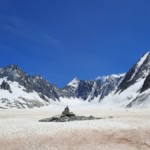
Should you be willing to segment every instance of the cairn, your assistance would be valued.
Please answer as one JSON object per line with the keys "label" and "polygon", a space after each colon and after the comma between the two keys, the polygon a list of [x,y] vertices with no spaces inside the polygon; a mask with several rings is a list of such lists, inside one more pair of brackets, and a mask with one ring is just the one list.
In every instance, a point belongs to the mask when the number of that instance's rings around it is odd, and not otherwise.
{"label": "cairn", "polygon": [[69,111],[69,107],[67,106],[62,113],[61,117],[62,115],[63,117],[65,116],[72,117],[70,116],[75,116],[75,114],[74,113]]}
{"label": "cairn", "polygon": [[53,116],[53,117],[40,120],[38,121],[43,122],[63,122],[78,121],[91,120],[98,119],[102,119],[100,118],[96,118],[92,116],[87,117],[85,116],[76,116],[72,111],[71,113],[68,106],[66,107],[65,108],[61,115]]}

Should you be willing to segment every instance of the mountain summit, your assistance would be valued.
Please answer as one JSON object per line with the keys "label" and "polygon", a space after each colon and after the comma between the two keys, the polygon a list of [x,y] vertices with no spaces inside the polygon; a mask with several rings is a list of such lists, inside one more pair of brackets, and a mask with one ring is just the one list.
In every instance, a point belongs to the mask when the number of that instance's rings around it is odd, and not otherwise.
{"label": "mountain summit", "polygon": [[77,78],[75,78],[70,82],[69,82],[67,86],[70,86],[76,88],[74,89],[78,88],[79,82],[81,81]]}

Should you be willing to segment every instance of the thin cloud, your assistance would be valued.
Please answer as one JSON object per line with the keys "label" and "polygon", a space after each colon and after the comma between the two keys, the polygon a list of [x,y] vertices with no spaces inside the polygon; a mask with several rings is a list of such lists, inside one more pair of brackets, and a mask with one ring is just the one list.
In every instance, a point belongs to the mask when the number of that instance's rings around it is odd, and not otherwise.
{"label": "thin cloud", "polygon": [[15,16],[10,16],[0,15],[0,28],[3,29],[4,29],[22,38],[24,38],[31,41],[35,43],[41,43],[47,46],[53,46],[57,48],[61,45],[60,44],[58,40],[53,37],[45,31],[40,28],[39,27],[24,19],[19,18]]}

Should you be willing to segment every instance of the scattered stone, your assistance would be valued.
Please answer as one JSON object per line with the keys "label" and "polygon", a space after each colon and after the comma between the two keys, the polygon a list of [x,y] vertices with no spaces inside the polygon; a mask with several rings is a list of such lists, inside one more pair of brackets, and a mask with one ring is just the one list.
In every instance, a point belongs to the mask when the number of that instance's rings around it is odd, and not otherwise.
{"label": "scattered stone", "polygon": [[40,120],[38,121],[41,122],[67,122],[74,121],[78,121],[91,120],[100,119],[102,118],[97,118],[93,116],[85,117],[87,116],[77,116],[73,113],[69,111],[69,107],[67,106],[64,110],[61,115],[53,116],[53,117]]}

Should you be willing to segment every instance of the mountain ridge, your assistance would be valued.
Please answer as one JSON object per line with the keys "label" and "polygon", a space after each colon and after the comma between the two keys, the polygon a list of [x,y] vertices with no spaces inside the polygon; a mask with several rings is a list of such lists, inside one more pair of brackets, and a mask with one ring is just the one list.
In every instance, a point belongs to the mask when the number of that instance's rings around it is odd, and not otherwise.
{"label": "mountain ridge", "polygon": [[[75,78],[62,88],[60,88],[46,80],[40,75],[34,75],[32,76],[23,71],[18,65],[11,65],[1,68],[0,69],[0,107],[5,108],[27,108],[40,107],[55,103],[61,103],[60,98],[75,98],[90,102],[97,100],[96,101],[103,107],[107,106],[112,107],[131,107],[135,105],[137,106],[145,103],[143,99],[141,102],[140,98],[147,97],[142,95],[141,95],[150,88],[150,83],[149,85],[150,77],[150,52],[148,52],[125,74],[115,74],[104,76],[98,77],[94,80],[82,80]],[[149,102],[147,98],[144,99]],[[118,101],[117,105],[115,103]],[[148,92],[147,95],[150,95]]]}

